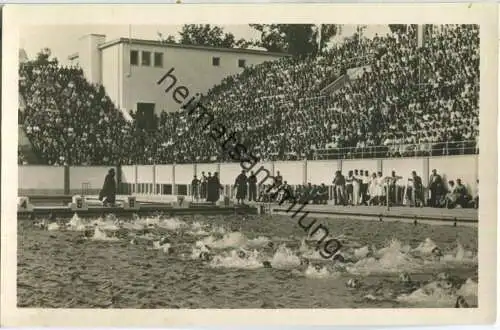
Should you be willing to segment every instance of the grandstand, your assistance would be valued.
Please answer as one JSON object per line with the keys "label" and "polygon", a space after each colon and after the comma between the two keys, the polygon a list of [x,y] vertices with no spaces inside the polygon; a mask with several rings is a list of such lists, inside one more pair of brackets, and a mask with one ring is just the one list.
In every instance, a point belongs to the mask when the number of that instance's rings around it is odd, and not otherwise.
{"label": "grandstand", "polygon": [[[208,92],[204,99],[206,106],[224,126],[238,132],[247,147],[260,155],[261,160],[302,160],[471,154],[478,153],[477,145],[479,118],[479,28],[474,25],[444,25],[433,28],[424,45],[420,48],[411,28],[371,39],[354,36],[320,56],[303,59],[287,57],[246,68],[242,73],[227,77]],[[157,129],[147,130],[126,121],[101,86],[88,83],[80,69],[51,63],[40,65],[27,62],[20,65],[20,93],[25,101],[21,124],[41,162],[52,165],[93,165],[190,163],[231,161],[215,142],[201,134],[189,133],[190,125],[182,112],[163,113],[156,119]]]}

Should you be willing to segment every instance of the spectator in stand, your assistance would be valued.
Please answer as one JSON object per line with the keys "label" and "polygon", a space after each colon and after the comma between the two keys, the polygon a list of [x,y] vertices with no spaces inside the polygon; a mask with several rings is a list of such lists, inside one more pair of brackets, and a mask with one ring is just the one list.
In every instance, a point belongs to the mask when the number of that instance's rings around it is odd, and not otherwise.
{"label": "spectator in stand", "polygon": [[[355,34],[317,57],[297,58],[289,57],[248,67],[240,74],[227,77],[200,99],[212,113],[216,121],[239,136],[243,144],[260,155],[261,161],[321,158],[409,156],[470,153],[476,152],[479,122],[479,25],[441,25],[435,27],[421,48],[417,47],[414,26],[370,39]],[[191,134],[191,120],[184,111],[162,113],[157,119],[157,130],[146,130],[126,120],[124,114],[113,104],[102,86],[90,84],[85,78],[81,69],[61,66],[54,62],[42,65],[29,62],[20,66],[19,91],[25,102],[24,114],[20,119],[35,150],[47,164],[56,165],[72,164],[89,165],[219,162],[232,161],[230,155],[219,151],[217,143],[203,134]],[[349,84],[329,85],[345,74],[347,69],[364,67],[358,79],[353,78]]]}

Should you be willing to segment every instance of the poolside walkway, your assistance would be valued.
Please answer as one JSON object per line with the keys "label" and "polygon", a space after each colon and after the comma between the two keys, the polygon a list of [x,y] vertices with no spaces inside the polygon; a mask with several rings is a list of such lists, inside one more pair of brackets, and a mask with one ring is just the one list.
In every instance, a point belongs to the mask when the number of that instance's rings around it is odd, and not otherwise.
{"label": "poolside walkway", "polygon": [[[478,210],[474,209],[458,209],[435,208],[426,207],[422,208],[414,207],[404,207],[400,206],[388,208],[381,206],[347,206],[325,205],[308,205],[301,209],[301,212],[307,212],[314,216],[345,216],[352,217],[373,218],[385,220],[419,220],[447,222],[474,223],[478,223]],[[274,204],[270,206],[273,213],[294,215],[292,214],[299,209],[301,205],[297,204],[293,209],[287,212],[290,206],[286,204],[282,205]]]}

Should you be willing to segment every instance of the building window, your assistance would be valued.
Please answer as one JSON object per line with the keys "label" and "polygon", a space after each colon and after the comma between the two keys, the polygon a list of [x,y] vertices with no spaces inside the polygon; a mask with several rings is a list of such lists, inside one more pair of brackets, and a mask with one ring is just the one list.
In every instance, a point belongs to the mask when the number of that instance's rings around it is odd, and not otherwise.
{"label": "building window", "polygon": [[239,59],[238,62],[238,67],[240,68],[244,68],[246,63],[246,60],[242,59]]}
{"label": "building window", "polygon": [[220,58],[218,57],[214,57],[213,56],[212,61],[213,66],[219,66],[220,64]]}
{"label": "building window", "polygon": [[142,66],[150,66],[151,64],[151,52],[143,51],[142,54]]}
{"label": "building window", "polygon": [[138,51],[134,50],[131,50],[130,53],[130,64],[133,65],[138,65],[139,60],[138,59],[139,56]]}
{"label": "building window", "polygon": [[163,53],[154,53],[154,66],[157,67],[163,67]]}

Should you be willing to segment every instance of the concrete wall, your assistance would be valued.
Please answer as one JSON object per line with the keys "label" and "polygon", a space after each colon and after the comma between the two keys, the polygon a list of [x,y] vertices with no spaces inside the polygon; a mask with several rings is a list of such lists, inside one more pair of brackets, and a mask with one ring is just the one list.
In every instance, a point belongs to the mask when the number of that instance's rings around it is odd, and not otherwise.
{"label": "concrete wall", "polygon": [[46,195],[63,195],[65,192],[65,172],[64,167],[46,166],[41,166],[28,165],[24,166],[18,166],[18,189],[19,195],[43,194]]}
{"label": "concrete wall", "polygon": [[[271,162],[257,164],[252,170],[258,174],[258,181],[264,180],[266,173],[258,170],[261,166],[268,170],[271,175],[276,175],[278,170],[289,184],[295,185],[305,183],[319,184],[323,183],[330,185],[336,170],[341,170],[345,175],[350,170],[367,170],[371,173],[379,171],[383,172],[384,176],[390,175],[393,170],[399,175],[408,178],[414,169],[422,178],[426,186],[431,172],[434,168],[447,180],[455,180],[459,178],[467,185],[471,193],[474,193],[478,176],[478,155],[472,155],[458,156],[381,159],[315,161]],[[229,163],[219,164],[206,164],[152,165],[122,166],[121,171],[121,183],[130,186],[129,193],[154,194],[159,194],[163,192],[163,185],[172,186],[174,194],[180,186],[190,185],[195,173],[199,178],[202,172],[219,172],[222,185],[232,185],[237,175],[242,171],[239,163]],[[70,167],[65,171],[65,167],[19,165],[19,171],[18,190],[20,195],[33,194],[65,194],[65,182],[70,193],[81,193],[83,183],[94,193],[99,191],[109,167]],[[269,179],[267,183],[273,182]]]}
{"label": "concrete wall", "polygon": [[[120,75],[112,70],[122,70],[121,74],[122,92],[118,99],[112,98],[115,103],[128,110],[136,110],[137,102],[155,103],[155,112],[159,113],[163,111],[177,111],[181,106],[172,99],[172,91],[179,86],[185,86],[189,92],[188,100],[197,93],[205,93],[215,85],[220,83],[225,77],[240,73],[244,70],[238,66],[238,59],[245,60],[247,66],[277,59],[281,57],[264,54],[251,54],[232,52],[223,52],[216,50],[207,50],[167,47],[159,45],[138,45],[123,43],[121,47],[120,56],[116,59],[121,65],[117,68],[112,66],[108,67],[103,66],[103,76],[115,76]],[[178,81],[166,95],[165,90],[173,83],[172,78],[167,78],[160,87],[157,83],[171,68],[175,68],[172,74]],[[147,51],[151,53],[152,66],[141,66],[142,51]],[[130,50],[139,51],[139,65],[130,65]],[[154,66],[154,53],[163,53],[163,67]],[[215,67],[212,63],[212,57],[220,57],[220,65]],[[104,83],[105,89],[116,89],[116,85]],[[118,48],[119,44],[102,50],[104,53],[113,48]]]}

